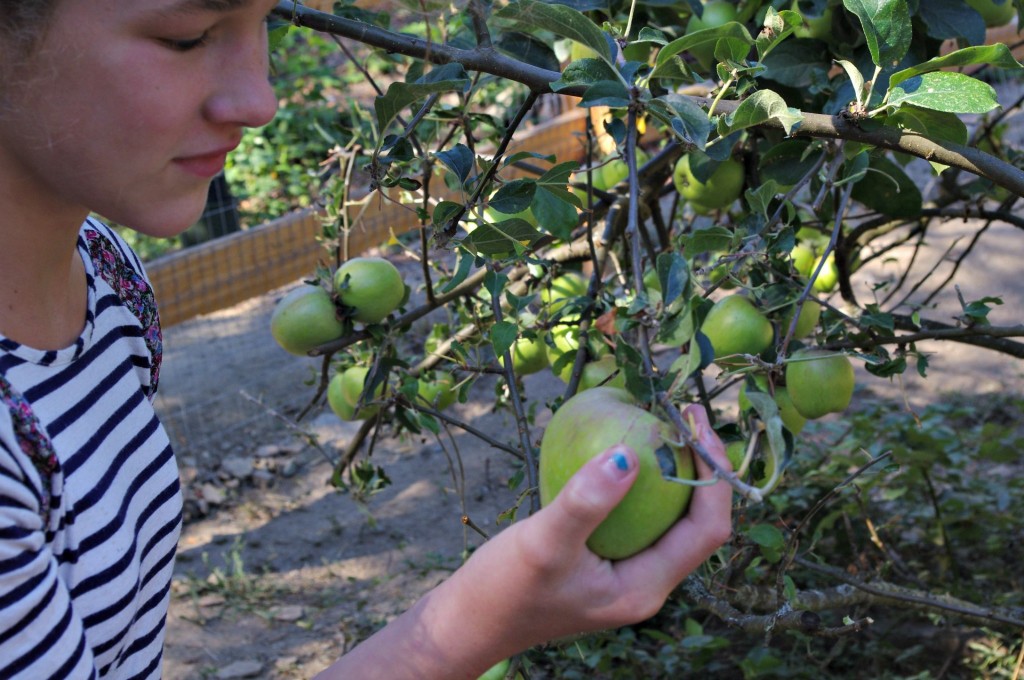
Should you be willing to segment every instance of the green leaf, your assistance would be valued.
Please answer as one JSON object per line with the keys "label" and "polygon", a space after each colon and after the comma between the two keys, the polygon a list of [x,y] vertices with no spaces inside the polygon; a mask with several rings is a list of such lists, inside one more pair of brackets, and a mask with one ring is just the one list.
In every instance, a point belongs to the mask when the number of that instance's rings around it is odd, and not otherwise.
{"label": "green leaf", "polygon": [[762,178],[774,180],[783,187],[790,187],[802,179],[815,165],[819,156],[823,153],[822,147],[805,140],[793,139],[779,142],[763,153],[760,158],[759,169]]}
{"label": "green leaf", "polygon": [[719,134],[723,137],[733,132],[755,126],[761,125],[772,119],[777,120],[783,127],[787,135],[791,134],[791,129],[803,119],[802,113],[797,109],[789,107],[780,95],[770,90],[762,90],[756,92],[745,100],[731,113],[719,119],[718,128]]}
{"label": "green leaf", "polygon": [[451,91],[463,91],[468,87],[470,82],[462,65],[457,63],[450,63],[435,69],[415,83],[394,82],[390,85],[385,95],[376,98],[374,104],[379,134],[382,136],[393,120],[405,109],[433,94]]}
{"label": "green leaf", "polygon": [[527,26],[535,30],[548,31],[556,35],[576,41],[593,50],[607,63],[613,64],[613,54],[605,34],[588,18],[579,11],[563,5],[549,4],[535,0],[515,0],[495,13],[496,17],[513,21]]}
{"label": "green leaf", "polygon": [[808,40],[789,40],[781,44],[761,61],[765,69],[761,77],[789,87],[804,89],[824,87],[828,82],[828,73],[831,62],[826,45],[818,41]]}
{"label": "green leaf", "polygon": [[[570,200],[566,200],[558,191],[544,186],[540,186],[534,197],[531,209],[538,224],[542,225],[544,229],[560,240],[570,240],[573,231],[580,221],[576,208]],[[574,199],[577,197],[562,190],[564,194]]]}
{"label": "green leaf", "polygon": [[844,7],[860,19],[864,35],[874,64],[882,68],[887,68],[898,64],[908,52],[912,37],[912,28],[907,0],[843,0]]}
{"label": "green leaf", "polygon": [[[686,35],[671,42],[659,51],[651,77],[656,78],[662,76],[662,72],[674,73],[674,67],[669,69],[669,64],[673,61],[676,55],[702,45],[710,43],[717,46],[720,41],[725,41],[725,48],[735,53],[739,52],[742,58],[754,42],[746,28],[742,24],[735,22],[729,22],[719,27],[700,30]],[[716,46],[716,56],[719,51]]]}
{"label": "green leaf", "polygon": [[464,185],[470,174],[473,170],[475,162],[475,157],[472,151],[462,143],[458,143],[453,148],[439,152],[435,156],[439,160],[459,179],[460,184]]}
{"label": "green leaf", "polygon": [[690,280],[690,273],[689,264],[683,256],[676,252],[660,253],[656,261],[656,270],[662,293],[663,304],[667,306],[688,292]]}
{"label": "green leaf", "polygon": [[500,51],[530,65],[552,71],[559,71],[560,63],[550,45],[532,35],[513,31],[508,31],[501,34],[495,43],[495,47]]}
{"label": "green leaf", "polygon": [[669,126],[673,133],[683,142],[694,146],[700,150],[704,150],[712,129],[711,123],[706,112],[690,98],[675,94],[668,94],[648,102],[648,110],[652,116],[656,117]]}
{"label": "green leaf", "polygon": [[464,249],[460,249],[457,269],[454,276],[441,290],[442,293],[447,293],[454,289],[465,280],[472,269],[473,262],[475,261],[475,255]]}
{"label": "green leaf", "polygon": [[1013,56],[1006,44],[1000,43],[994,45],[969,47],[952,52],[946,55],[940,56],[923,63],[897,72],[890,76],[889,85],[890,89],[902,82],[916,76],[950,67],[957,67],[976,64],[987,64],[995,67],[1014,70],[1018,70],[1024,68]]}
{"label": "green leaf", "polygon": [[596,106],[621,107],[628,106],[630,101],[628,89],[620,82],[608,80],[595,83],[586,89],[578,105],[584,108]]}
{"label": "green leaf", "polygon": [[[968,130],[962,119],[955,114],[919,108],[911,105],[904,105],[891,115],[886,118],[885,125],[917,133],[930,139],[935,140],[947,141],[962,145],[967,143],[969,138]],[[929,161],[937,174],[945,170],[948,166],[935,162]]]}
{"label": "green leaf", "polygon": [[858,102],[865,96],[864,90],[865,82],[864,78],[859,69],[853,63],[846,60],[838,60],[837,62],[844,70],[849,78]]}
{"label": "green leaf", "polygon": [[503,357],[506,351],[510,349],[517,338],[518,330],[516,324],[508,321],[502,321],[493,325],[490,330],[490,337],[492,346],[496,356]]}
{"label": "green leaf", "polygon": [[871,159],[868,173],[855,185],[851,195],[854,199],[863,203],[868,207],[885,215],[900,218],[908,218],[918,216],[922,208],[922,197],[917,184],[908,177],[901,168],[884,156],[876,156]]}
{"label": "green leaf", "polygon": [[999,106],[995,90],[988,84],[965,74],[941,71],[943,72],[931,72],[909,78],[889,90],[887,105],[894,107],[910,104],[923,108],[953,113],[985,113]]}
{"label": "green leaf", "polygon": [[769,6],[764,18],[764,26],[769,31],[763,31],[754,39],[759,61],[763,61],[766,55],[771,53],[776,47],[782,45],[794,29],[802,25],[802,19],[799,13],[791,10],[784,10],[780,12]]}
{"label": "green leaf", "polygon": [[442,229],[448,226],[448,224],[455,216],[463,210],[463,206],[456,202],[444,200],[440,202],[435,206],[432,217],[432,221],[435,226]]}
{"label": "green leaf", "polygon": [[960,0],[929,0],[919,4],[916,16],[924,25],[928,36],[940,40],[963,38],[971,45],[977,45],[985,43],[986,25],[980,14],[967,3]]}
{"label": "green leaf", "polygon": [[780,549],[784,547],[785,541],[784,537],[781,531],[773,525],[767,524],[755,524],[749,528],[744,532],[751,541],[762,547],[774,549]]}
{"label": "green leaf", "polygon": [[552,91],[557,92],[565,88],[582,86],[587,87],[601,82],[610,81],[620,82],[616,73],[607,63],[599,59],[585,58],[574,61],[567,65],[560,78],[550,84]]}
{"label": "green leaf", "polygon": [[516,179],[506,183],[488,200],[488,207],[500,213],[512,215],[519,213],[529,208],[536,192],[537,184],[535,180],[525,179]]}
{"label": "green leaf", "polygon": [[682,245],[686,252],[692,256],[706,252],[713,252],[723,250],[729,246],[733,239],[733,232],[725,227],[713,226],[703,229],[698,229],[682,237]]}
{"label": "green leaf", "polygon": [[484,282],[484,286],[490,295],[492,299],[501,297],[508,282],[508,275],[490,270],[485,275]]}
{"label": "green leaf", "polygon": [[522,253],[528,247],[537,247],[548,237],[524,220],[516,218],[492,224],[484,224],[477,227],[463,242],[470,250],[478,254],[499,257]]}

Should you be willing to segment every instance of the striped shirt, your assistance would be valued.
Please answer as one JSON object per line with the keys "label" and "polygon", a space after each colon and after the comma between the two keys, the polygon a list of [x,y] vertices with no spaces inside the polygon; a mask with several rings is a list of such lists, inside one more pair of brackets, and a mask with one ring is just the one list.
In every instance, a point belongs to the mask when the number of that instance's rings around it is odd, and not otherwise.
{"label": "striped shirt", "polygon": [[[104,234],[133,269],[144,276],[139,259],[110,228],[89,220],[79,233],[79,247],[87,273],[88,309],[84,330],[74,344],[58,351],[40,351],[0,336],[0,372],[30,404],[53,444],[59,468],[45,481],[18,444],[9,410],[0,408],[0,679],[159,678],[173,561],[181,523],[179,477],[171,446],[147,396],[152,359],[139,320],[97,272],[86,244],[87,229]],[[43,520],[44,480],[51,490],[49,520]]]}

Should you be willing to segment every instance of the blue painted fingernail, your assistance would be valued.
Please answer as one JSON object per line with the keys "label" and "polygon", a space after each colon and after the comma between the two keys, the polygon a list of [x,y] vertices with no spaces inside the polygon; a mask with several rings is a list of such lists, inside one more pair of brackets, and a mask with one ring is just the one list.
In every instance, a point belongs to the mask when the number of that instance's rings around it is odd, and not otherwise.
{"label": "blue painted fingernail", "polygon": [[629,461],[627,457],[621,452],[615,452],[611,457],[611,459],[614,463],[617,468],[622,471],[629,471]]}

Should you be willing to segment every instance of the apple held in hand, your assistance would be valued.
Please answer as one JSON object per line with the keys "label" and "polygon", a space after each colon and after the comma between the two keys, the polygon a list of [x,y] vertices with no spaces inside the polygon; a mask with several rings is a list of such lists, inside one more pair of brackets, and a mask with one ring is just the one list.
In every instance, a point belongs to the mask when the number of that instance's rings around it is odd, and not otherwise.
{"label": "apple held in hand", "polygon": [[726,357],[745,354],[758,355],[771,345],[773,338],[772,325],[747,298],[737,294],[722,299],[713,306],[704,319],[701,330],[711,343],[715,353],[715,362],[720,364],[743,363],[739,358],[727,361]]}
{"label": "apple held in hand", "polygon": [[271,333],[276,342],[288,352],[298,355],[305,355],[314,348],[340,338],[344,332],[343,323],[338,319],[337,310],[328,292],[318,285],[304,284],[291,291],[277,303],[271,318]]}
{"label": "apple held in hand", "polygon": [[822,350],[811,349],[796,351],[787,363],[785,374],[789,395],[797,411],[807,419],[817,419],[829,413],[842,412],[849,406],[855,386],[855,376],[852,364],[846,356]]}
{"label": "apple held in hand", "polygon": [[404,281],[398,269],[388,260],[378,257],[357,257],[349,260],[341,265],[335,274],[334,280],[335,290],[342,304],[353,309],[352,318],[362,323],[369,324],[379,323],[400,305],[406,294]]}
{"label": "apple held in hand", "polygon": [[542,505],[546,505],[553,501],[570,477],[589,460],[616,444],[625,444],[637,452],[640,466],[637,480],[622,501],[589,538],[587,545],[595,554],[610,559],[620,559],[631,556],[651,545],[683,515],[690,499],[692,487],[666,481],[662,478],[663,470],[670,476],[687,479],[696,477],[691,451],[671,444],[678,436],[670,425],[637,405],[626,390],[609,387],[597,387],[579,393],[564,403],[551,419],[542,439],[539,467],[539,485]]}

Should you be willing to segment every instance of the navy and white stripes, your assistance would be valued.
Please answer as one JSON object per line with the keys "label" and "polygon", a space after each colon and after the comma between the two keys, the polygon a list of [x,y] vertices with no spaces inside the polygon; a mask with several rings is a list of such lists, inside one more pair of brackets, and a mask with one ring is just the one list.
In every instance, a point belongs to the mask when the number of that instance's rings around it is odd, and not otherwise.
{"label": "navy and white stripes", "polygon": [[[181,522],[178,474],[170,444],[146,395],[151,360],[139,321],[96,272],[82,238],[79,249],[86,263],[89,293],[88,318],[79,340],[59,351],[39,351],[0,337],[0,371],[27,400],[45,427],[57,453],[60,469],[54,474],[48,527],[39,515],[43,481],[15,438],[9,414],[0,410],[0,678],[159,678],[173,559]],[[120,249],[124,258],[141,272],[141,264],[123,241],[103,225],[91,221],[82,228],[98,230]]]}

